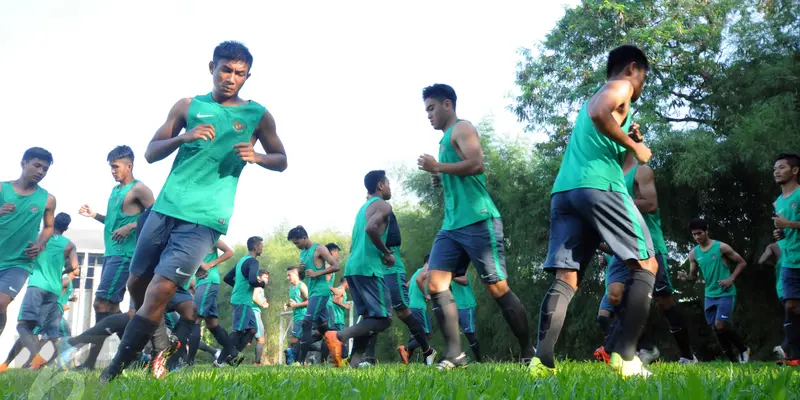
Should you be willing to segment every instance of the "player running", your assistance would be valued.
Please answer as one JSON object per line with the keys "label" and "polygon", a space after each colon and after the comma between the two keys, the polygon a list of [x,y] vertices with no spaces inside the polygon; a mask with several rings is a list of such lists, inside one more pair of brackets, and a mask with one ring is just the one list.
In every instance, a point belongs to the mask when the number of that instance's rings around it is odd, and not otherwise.
{"label": "player running", "polygon": [[[257,330],[255,335],[256,343],[254,350],[255,351],[254,366],[262,366],[261,362],[263,354],[263,350],[265,343],[265,333],[262,315],[262,309],[268,308],[269,304],[266,299],[264,291],[264,288],[256,287],[253,291],[253,297],[252,299],[255,305],[252,309],[255,314],[257,326]],[[258,270],[259,280],[266,286],[268,283],[270,273],[264,270]]]}
{"label": "player running", "polygon": [[[430,340],[431,334],[431,324],[429,315],[427,309],[427,302],[431,300],[427,290],[428,266],[430,254],[427,254],[424,258],[424,266],[416,270],[407,284],[409,292],[409,308],[413,317],[421,324],[426,335]],[[406,365],[413,355],[416,349],[420,347],[419,343],[411,336],[406,346],[398,346],[398,350],[403,363]],[[424,363],[429,366],[434,365],[436,353],[435,350],[431,355],[424,357]]]}
{"label": "player running", "polygon": [[290,347],[285,350],[286,364],[292,364],[295,362],[303,363],[306,361],[299,358],[300,350],[300,340],[302,336],[302,321],[305,316],[308,303],[308,290],[306,284],[299,279],[299,269],[295,266],[291,266],[287,268],[287,280],[289,283],[289,300],[284,306],[285,311],[292,310],[292,327],[290,341]]}
{"label": "player running", "polygon": [[[220,278],[218,266],[232,257],[235,253],[222,240],[218,240],[203,260],[196,274],[196,287],[194,295],[194,302],[197,308],[198,319],[192,329],[189,345],[189,363],[193,364],[201,341],[200,328],[200,323],[204,320],[208,329],[222,348],[229,347],[229,336],[223,327],[219,325],[218,315],[217,298],[219,292]],[[218,255],[221,250],[223,255]]]}

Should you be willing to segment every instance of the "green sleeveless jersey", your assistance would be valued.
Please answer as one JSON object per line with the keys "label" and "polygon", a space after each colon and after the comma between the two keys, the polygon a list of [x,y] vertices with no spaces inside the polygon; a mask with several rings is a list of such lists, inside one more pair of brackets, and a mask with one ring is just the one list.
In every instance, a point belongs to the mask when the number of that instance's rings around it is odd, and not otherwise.
{"label": "green sleeveless jersey", "polygon": [[[661,225],[660,210],[656,209],[655,213],[650,214],[646,213],[641,213],[650,233],[654,247],[655,254],[660,254],[665,255],[668,253]],[[639,165],[637,164],[624,176],[627,191],[631,198],[635,199],[635,191],[634,187],[635,181],[635,176]]]}
{"label": "green sleeveless jersey", "polygon": [[420,309],[426,309],[427,307],[424,295],[428,293],[427,288],[425,288],[425,294],[420,290],[417,284],[416,280],[420,273],[423,268],[419,268],[413,274],[408,282],[409,292],[409,308]]}
{"label": "green sleeveless jersey", "polygon": [[38,267],[34,269],[29,278],[28,285],[39,288],[56,295],[61,295],[62,287],[62,282],[61,278],[65,263],[64,251],[70,241],[62,235],[53,234],[48,241],[45,249],[37,258]]}
{"label": "green sleeveless jersey", "polygon": [[[376,201],[381,199],[378,197],[371,197],[360,209],[356,217],[351,237],[351,249],[344,275],[345,277],[354,275],[369,276],[383,276],[386,267],[383,263],[383,254],[371,241],[366,232],[367,218],[366,213],[369,206]],[[388,226],[381,236],[381,240],[385,243],[388,232]]]}
{"label": "green sleeveless jersey", "polygon": [[728,289],[724,289],[719,285],[718,281],[728,279],[731,274],[729,267],[725,265],[722,253],[721,253],[719,241],[714,240],[712,245],[708,250],[703,251],[698,244],[693,250],[705,283],[705,297],[717,297],[732,296],[736,294],[735,285],[731,285]]}
{"label": "green sleeveless jersey", "polygon": [[74,290],[73,284],[71,280],[68,285],[67,290],[62,294],[60,296],[58,300],[58,304],[63,314],[64,310],[64,306],[69,302],[69,299],[72,294]]}
{"label": "green sleeveless jersey", "polygon": [[3,182],[0,194],[0,206],[6,203],[13,203],[16,207],[15,211],[0,217],[0,266],[0,270],[11,268],[22,268],[30,272],[34,269],[36,262],[25,255],[25,250],[31,242],[37,243],[38,236],[48,197],[48,192],[39,186],[32,194],[25,196],[18,195],[14,190],[11,182]]}
{"label": "green sleeveless jersey", "polygon": [[[784,245],[780,246],[781,250],[781,265],[785,268],[800,268],[800,230],[796,229],[782,229],[785,237],[783,241]],[[796,189],[793,193],[786,197],[779,195],[774,204],[775,212],[790,221],[800,221],[800,189]]]}
{"label": "green sleeveless jersey", "polygon": [[[333,298],[332,296],[330,301],[329,299],[329,303],[332,307],[334,312],[334,323],[338,325],[345,325],[345,313],[346,309],[338,304],[333,303]],[[345,305],[347,302],[347,294],[345,290],[342,301]]]}
{"label": "green sleeveless jersey", "polygon": [[265,113],[265,108],[253,101],[241,106],[224,106],[215,102],[210,93],[192,99],[188,111],[186,129],[188,131],[201,124],[212,124],[215,129],[215,138],[209,141],[199,140],[181,145],[165,183],[153,207],[154,211],[182,220],[211,228],[226,235],[233,210],[235,195],[240,175],[246,163],[234,152],[233,145],[250,141],[256,127]]}
{"label": "green sleeveless jersey", "polygon": [[243,275],[242,270],[242,264],[249,259],[254,258],[248,254],[240,259],[236,266],[235,279],[234,285],[231,296],[231,305],[243,305],[251,307],[257,306],[252,300],[254,288],[250,285],[248,277]]}
{"label": "green sleeveless jersey", "polygon": [[[588,188],[622,193],[626,193],[622,167],[627,149],[597,131],[587,111],[588,100],[580,111],[571,134],[561,166],[553,187],[551,194],[582,188]],[[628,132],[631,118],[627,117],[622,127],[623,132]]]}
{"label": "green sleeveless jersey", "polygon": [[[500,218],[500,214],[486,188],[486,177],[484,173],[470,176],[459,176],[441,173],[441,182],[444,192],[444,218],[442,230],[454,230],[491,218]],[[440,163],[455,163],[463,161],[451,143],[451,135],[454,125],[446,130],[440,142],[440,148],[438,158]],[[464,120],[458,120],[457,123]]]}
{"label": "green sleeveless jersey", "polygon": [[[332,284],[333,277],[331,277],[331,281],[328,281],[326,275],[322,275],[312,278],[306,275],[305,283],[307,285],[309,297],[318,296],[330,296],[331,294],[329,288]],[[300,262],[305,264],[306,271],[313,271],[318,272],[323,270],[327,267],[323,260],[323,265],[319,268],[316,267],[314,263],[314,254],[318,244],[314,243],[309,249],[301,250],[300,253]]]}
{"label": "green sleeveless jersey", "polygon": [[390,249],[395,258],[395,265],[389,268],[384,268],[381,270],[384,275],[389,274],[405,274],[405,266],[401,257],[400,247],[390,247]]}
{"label": "green sleeveless jersey", "polygon": [[473,293],[472,281],[469,276],[469,271],[466,275],[468,285],[461,285],[451,280],[450,288],[458,309],[461,310],[473,308],[477,306],[476,300]]}
{"label": "green sleeveless jersey", "polygon": [[[289,298],[296,303],[300,303],[304,301],[303,298],[302,300],[300,281],[297,285],[293,286],[290,285],[289,292]],[[298,307],[292,309],[292,313],[293,321],[300,321],[303,319],[306,312],[306,307]]]}
{"label": "green sleeveless jersey", "polygon": [[[217,265],[208,270],[208,275],[205,277],[196,281],[196,285],[206,284],[204,283],[220,284],[221,280]],[[204,258],[202,262],[209,263],[219,258],[218,252],[215,246]]]}
{"label": "green sleeveless jersey", "polygon": [[780,253],[781,253],[780,257],[778,261],[775,265],[776,285],[776,291],[778,299],[783,299],[784,295],[782,280],[781,272],[783,257],[783,248],[785,245],[785,239],[776,242],[781,250]]}
{"label": "green sleeveless jersey", "polygon": [[139,229],[133,230],[122,242],[118,242],[112,239],[112,233],[118,229],[131,223],[137,222],[141,212],[134,215],[128,215],[124,214],[122,209],[125,197],[139,180],[135,180],[130,183],[121,187],[116,185],[113,189],[108,201],[104,225],[104,234],[105,256],[119,256],[131,258],[135,249],[136,241],[136,237]]}

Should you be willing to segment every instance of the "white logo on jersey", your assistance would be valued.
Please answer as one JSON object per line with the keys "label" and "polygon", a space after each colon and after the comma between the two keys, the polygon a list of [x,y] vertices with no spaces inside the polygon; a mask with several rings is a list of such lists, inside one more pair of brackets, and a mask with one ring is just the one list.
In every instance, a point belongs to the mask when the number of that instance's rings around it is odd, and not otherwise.
{"label": "white logo on jersey", "polygon": [[210,114],[203,114],[199,113],[195,116],[198,118],[204,118],[211,117],[214,115]]}

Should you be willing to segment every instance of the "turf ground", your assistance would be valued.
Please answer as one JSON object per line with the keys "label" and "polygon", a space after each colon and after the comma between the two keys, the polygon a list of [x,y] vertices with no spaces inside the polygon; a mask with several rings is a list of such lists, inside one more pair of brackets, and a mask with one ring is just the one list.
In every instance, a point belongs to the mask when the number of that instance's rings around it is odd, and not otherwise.
{"label": "turf ground", "polygon": [[523,368],[509,364],[474,364],[465,369],[443,372],[417,365],[409,366],[389,364],[359,369],[336,369],[316,366],[307,368],[283,366],[247,367],[216,369],[200,366],[171,373],[161,382],[152,378],[143,370],[130,371],[110,384],[99,384],[99,373],[63,372],[53,369],[45,369],[40,372],[14,369],[0,375],[0,398],[5,399],[208,399],[356,399],[519,399],[526,398],[549,399],[692,399],[800,399],[800,369],[780,368],[771,363],[752,363],[745,365],[722,363],[707,363],[691,366],[668,363],[651,366],[655,375],[649,379],[620,379],[602,364],[595,362],[566,362],[559,364],[558,375],[535,379]]}

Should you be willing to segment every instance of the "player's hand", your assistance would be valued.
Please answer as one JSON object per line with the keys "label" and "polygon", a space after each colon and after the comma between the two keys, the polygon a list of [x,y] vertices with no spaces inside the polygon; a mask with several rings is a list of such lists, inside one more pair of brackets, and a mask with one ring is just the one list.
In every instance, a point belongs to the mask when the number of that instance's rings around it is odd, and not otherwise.
{"label": "player's hand", "polygon": [[785,239],[785,235],[783,229],[775,229],[773,232],[773,237],[777,240],[781,240]]}
{"label": "player's hand", "polygon": [[288,303],[285,303],[283,307],[284,311],[288,311],[290,307]]}
{"label": "player's hand", "polygon": [[387,254],[389,255],[384,255],[383,259],[383,263],[388,267],[390,267],[394,266],[396,261],[395,256],[391,253]]}
{"label": "player's hand", "polygon": [[438,173],[438,163],[434,157],[428,154],[422,154],[418,159],[418,169],[426,171],[432,173]]}
{"label": "player's hand", "polygon": [[319,276],[319,272],[311,271],[307,271],[306,274],[307,277],[314,278],[318,276]]}
{"label": "player's hand", "polygon": [[687,272],[683,270],[679,270],[677,273],[677,278],[680,280],[684,281],[688,281],[689,279],[688,274]]}
{"label": "player's hand", "polygon": [[429,294],[425,294],[424,297],[426,301],[426,302],[430,302],[431,300],[431,296]]}
{"label": "player's hand", "polygon": [[733,285],[734,280],[733,279],[732,277],[727,279],[721,280],[719,280],[718,283],[723,289],[726,289]]}
{"label": "player's hand", "polygon": [[89,205],[85,204],[80,207],[79,212],[80,215],[85,217],[94,218],[96,215],[91,209]]}
{"label": "player's hand", "polygon": [[779,214],[775,214],[775,216],[771,219],[773,219],[775,228],[782,229],[788,228],[789,226],[789,222],[786,218]]}
{"label": "player's hand", "polygon": [[120,243],[127,237],[134,228],[129,224],[121,227],[113,232],[112,233],[112,240],[113,240]]}
{"label": "player's hand", "polygon": [[652,152],[647,146],[642,143],[636,143],[631,149],[633,155],[640,164],[644,164],[648,162],[652,156]]}
{"label": "player's hand", "polygon": [[253,146],[251,142],[241,142],[243,143],[238,143],[233,146],[234,150],[241,160],[249,163],[253,163],[257,162],[257,155]]}
{"label": "player's hand", "polygon": [[208,275],[208,269],[202,267],[202,264],[206,264],[204,263],[201,264],[201,268],[198,268],[196,273],[195,276],[198,279],[203,279],[207,277]]}
{"label": "player's hand", "polygon": [[432,186],[436,188],[441,187],[441,176],[437,173],[430,173]]}
{"label": "player's hand", "polygon": [[4,203],[0,209],[0,216],[9,214],[15,211],[16,207],[16,205],[12,203]]}
{"label": "player's hand", "polygon": [[640,132],[639,127],[640,129],[640,125],[636,123],[635,123],[630,126],[630,127],[628,136],[634,141],[638,143],[644,142],[643,141],[643,136]]}
{"label": "player's hand", "polygon": [[29,242],[29,246],[25,249],[25,253],[29,258],[34,259],[44,250],[44,248],[39,246],[38,244],[33,242]]}
{"label": "player's hand", "polygon": [[209,124],[199,124],[190,130],[186,132],[180,136],[184,143],[188,143],[193,142],[199,140],[209,141],[214,139],[215,135],[215,129],[213,125]]}

